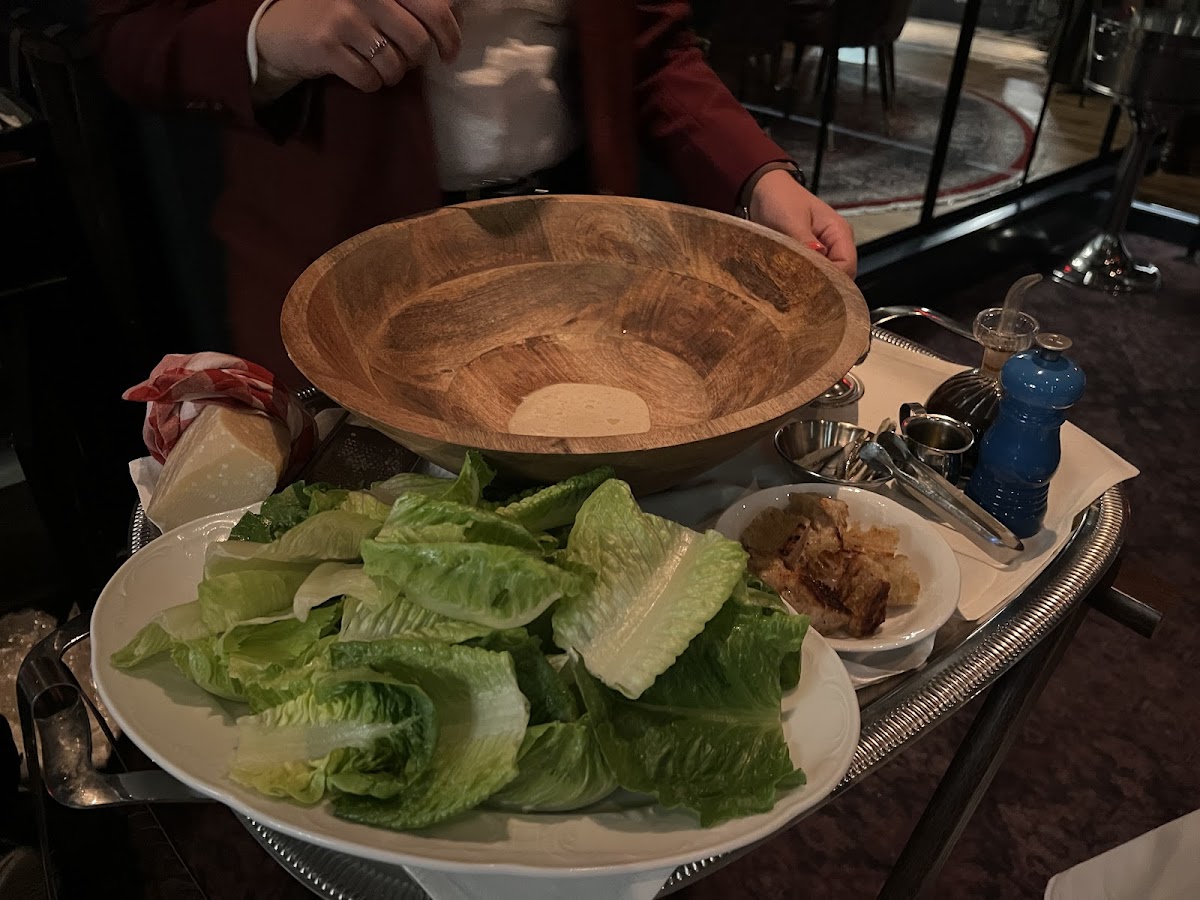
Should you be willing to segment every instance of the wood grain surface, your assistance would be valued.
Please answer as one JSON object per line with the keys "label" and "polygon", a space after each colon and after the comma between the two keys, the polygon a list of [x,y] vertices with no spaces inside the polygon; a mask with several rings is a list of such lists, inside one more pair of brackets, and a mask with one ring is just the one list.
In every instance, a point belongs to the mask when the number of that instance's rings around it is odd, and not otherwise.
{"label": "wood grain surface", "polygon": [[[286,298],[281,325],[286,348],[298,368],[314,385],[403,444],[441,465],[457,469],[467,448],[479,448],[511,475],[548,482],[599,464],[610,464],[641,493],[667,488],[732,456],[846,373],[867,348],[869,325],[865,303],[852,282],[821,257],[776,233],[729,216],[652,201],[606,197],[536,196],[472,203],[380,226],[337,246],[305,271]],[[647,433],[596,437],[546,437],[508,433],[508,421],[526,395],[560,382],[611,386],[636,392],[649,406],[652,427]]]}

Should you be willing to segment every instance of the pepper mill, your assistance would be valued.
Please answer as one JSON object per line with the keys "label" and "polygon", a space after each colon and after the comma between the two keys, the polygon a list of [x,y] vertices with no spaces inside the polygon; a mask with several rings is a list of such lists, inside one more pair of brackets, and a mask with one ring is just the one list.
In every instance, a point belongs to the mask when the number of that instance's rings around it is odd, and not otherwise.
{"label": "pepper mill", "polygon": [[1035,318],[1019,310],[1027,290],[1042,279],[1040,275],[1031,275],[1018,280],[1009,290],[1003,307],[985,309],[977,315],[973,324],[973,334],[984,350],[981,366],[951,376],[931,393],[925,405],[930,413],[947,416],[967,425],[974,433],[975,444],[963,458],[963,474],[968,475],[973,470],[984,434],[995,419],[1002,393],[1000,382],[1001,369],[1013,354],[1029,349],[1039,328]]}
{"label": "pepper mill", "polygon": [[1004,393],[996,420],[984,437],[977,465],[966,490],[968,495],[1022,539],[1033,536],[1041,529],[1047,507],[1049,483],[1061,460],[1060,430],[1068,409],[1080,399],[1087,383],[1083,371],[1064,354],[1073,344],[1066,336],[1046,333],[1036,336],[1037,349],[1013,356],[1004,366],[1000,377]]}

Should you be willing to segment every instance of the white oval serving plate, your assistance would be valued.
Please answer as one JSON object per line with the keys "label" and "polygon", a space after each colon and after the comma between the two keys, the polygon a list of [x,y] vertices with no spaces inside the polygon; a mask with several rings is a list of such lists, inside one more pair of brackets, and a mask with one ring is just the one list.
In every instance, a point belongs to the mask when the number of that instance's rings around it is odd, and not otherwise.
{"label": "white oval serving plate", "polygon": [[260,794],[233,782],[226,772],[236,744],[235,718],[246,708],[213,697],[183,677],[165,657],[134,670],[117,670],[107,662],[156,612],[195,598],[207,544],[224,538],[242,513],[234,512],[204,518],[159,538],[128,560],[107,584],[93,612],[91,628],[93,675],[101,697],[124,731],[157,764],[187,785],[268,827],[313,844],[382,863],[408,865],[449,872],[564,877],[632,873],[670,867],[727,852],[769,836],[818,804],[839,782],[850,764],[859,736],[859,708],[847,673],[828,643],[811,630],[803,646],[801,683],[783,701],[784,726],[794,762],[804,768],[809,783],[782,796],[772,811],[702,829],[690,813],[643,804],[622,807],[610,801],[586,812],[524,816],[479,809],[442,825],[417,832],[391,832],[339,820],[323,805],[307,808]]}

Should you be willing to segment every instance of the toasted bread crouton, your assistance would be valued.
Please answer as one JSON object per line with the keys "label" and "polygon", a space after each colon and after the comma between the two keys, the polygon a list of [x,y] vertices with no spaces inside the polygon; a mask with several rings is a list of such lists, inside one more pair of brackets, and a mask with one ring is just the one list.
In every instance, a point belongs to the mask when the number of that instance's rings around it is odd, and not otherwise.
{"label": "toasted bread crouton", "polygon": [[[776,557],[763,558],[759,557],[752,557],[751,571],[769,586],[782,595],[794,587],[799,577],[797,573],[788,568],[780,558]],[[766,559],[766,564],[761,567],[756,568],[753,564],[761,559]]]}
{"label": "toasted bread crouton", "polygon": [[874,632],[883,622],[886,616],[890,587],[884,568],[872,558],[864,554],[855,554],[847,566],[844,580],[841,587],[841,594],[844,605],[851,612],[847,629],[853,637],[864,637]]}
{"label": "toasted bread crouton", "polygon": [[856,553],[864,553],[878,557],[884,556],[891,557],[897,553],[899,541],[899,532],[896,528],[872,526],[866,529],[851,524],[843,533],[843,544],[846,551]]}
{"label": "toasted bread crouton", "polygon": [[887,573],[887,578],[891,586],[888,598],[888,608],[907,608],[915,605],[920,595],[920,581],[907,556],[897,555],[889,558],[881,558],[877,560]]}
{"label": "toasted bread crouton", "polygon": [[770,554],[778,552],[783,545],[794,537],[801,524],[801,518],[782,509],[768,507],[761,512],[748,524],[741,537],[741,543],[751,553],[765,553]]}
{"label": "toasted bread crouton", "polygon": [[844,502],[807,493],[789,494],[787,510],[767,508],[744,531],[742,543],[750,553],[750,570],[776,591],[796,611],[810,616],[813,629],[826,634],[840,632],[863,638],[875,632],[884,621],[889,609],[909,607],[918,602],[920,581],[906,556],[896,555],[900,536],[897,528],[849,524],[849,508]]}
{"label": "toasted bread crouton", "polygon": [[808,493],[793,493],[788,496],[788,512],[798,517],[809,526],[824,529],[832,529],[840,540],[842,530],[848,525],[848,508],[843,502]]}
{"label": "toasted bread crouton", "polygon": [[830,634],[846,628],[851,620],[851,613],[842,603],[834,591],[816,581],[800,577],[795,583],[792,590],[781,593],[782,598],[797,612],[809,616],[811,627],[823,634]]}

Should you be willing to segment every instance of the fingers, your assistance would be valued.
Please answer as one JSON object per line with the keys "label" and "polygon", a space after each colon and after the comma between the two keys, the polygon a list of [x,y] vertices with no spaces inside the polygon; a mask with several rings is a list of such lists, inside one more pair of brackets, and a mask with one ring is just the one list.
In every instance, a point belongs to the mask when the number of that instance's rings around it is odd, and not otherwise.
{"label": "fingers", "polygon": [[394,86],[400,81],[409,68],[407,61],[390,43],[381,48],[372,57],[368,51],[368,61],[376,70],[379,74],[383,84],[387,86]]}
{"label": "fingers", "polygon": [[445,61],[451,61],[457,56],[461,47],[461,29],[459,19],[448,0],[402,0],[404,6],[425,26],[438,48],[440,57]]}
{"label": "fingers", "polygon": [[378,70],[358,53],[347,46],[341,46],[330,50],[329,61],[331,72],[357,89],[369,93],[379,90],[382,86],[383,82]]}
{"label": "fingers", "polygon": [[457,19],[446,0],[369,0],[367,7],[369,15],[383,32],[401,52],[410,65],[420,65],[435,46],[442,60],[452,60],[458,53],[461,43],[461,31]]}
{"label": "fingers", "polygon": [[850,277],[855,277],[857,266],[857,252],[852,227],[845,219],[830,210],[831,215],[820,222],[814,222],[817,239],[826,247],[827,258]]}
{"label": "fingers", "polygon": [[[343,44],[368,63],[376,72],[382,85],[393,86],[399,82],[409,67],[407,59],[364,15],[343,21],[338,34]],[[379,46],[381,39],[385,44]]]}

